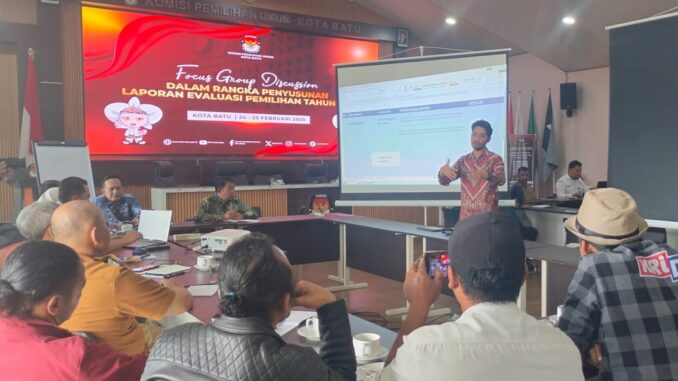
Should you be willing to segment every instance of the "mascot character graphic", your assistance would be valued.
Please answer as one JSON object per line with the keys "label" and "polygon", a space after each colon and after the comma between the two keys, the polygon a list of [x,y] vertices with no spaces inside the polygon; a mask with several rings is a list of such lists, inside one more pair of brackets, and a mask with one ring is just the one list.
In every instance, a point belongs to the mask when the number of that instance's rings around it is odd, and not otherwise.
{"label": "mascot character graphic", "polygon": [[163,116],[163,112],[159,107],[149,104],[141,104],[137,97],[132,97],[128,103],[118,102],[108,104],[105,108],[104,112],[106,117],[112,122],[116,128],[125,130],[123,144],[146,144],[144,137]]}

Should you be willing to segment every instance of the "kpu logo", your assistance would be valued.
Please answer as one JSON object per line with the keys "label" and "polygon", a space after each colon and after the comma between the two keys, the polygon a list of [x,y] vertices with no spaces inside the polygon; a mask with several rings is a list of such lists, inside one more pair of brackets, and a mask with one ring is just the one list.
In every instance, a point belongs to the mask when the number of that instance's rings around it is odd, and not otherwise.
{"label": "kpu logo", "polygon": [[261,48],[261,43],[257,36],[249,35],[245,35],[241,41],[241,45],[244,52],[252,54],[256,54],[260,52]]}

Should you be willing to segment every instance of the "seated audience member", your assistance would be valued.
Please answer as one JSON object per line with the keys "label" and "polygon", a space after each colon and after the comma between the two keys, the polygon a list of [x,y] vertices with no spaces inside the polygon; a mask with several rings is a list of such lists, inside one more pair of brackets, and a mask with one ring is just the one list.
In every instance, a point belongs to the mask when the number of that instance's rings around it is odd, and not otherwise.
{"label": "seated audience member", "polygon": [[575,198],[580,198],[591,188],[582,180],[582,163],[576,160],[574,160],[569,163],[567,173],[558,179],[556,183],[556,194],[558,198],[564,198],[568,197]]}
{"label": "seated audience member", "polygon": [[139,221],[139,217],[141,213],[141,208],[137,199],[132,194],[123,194],[123,188],[121,179],[117,176],[106,176],[102,183],[102,195],[96,197],[94,202],[103,212],[106,223],[109,228],[113,228],[118,226],[122,223],[127,222],[137,225]]}
{"label": "seated audience member", "polygon": [[55,180],[47,180],[40,184],[39,188],[41,193],[37,201],[48,201],[56,203],[59,203],[58,195],[59,193],[59,188],[60,182]]}
{"label": "seated audience member", "polygon": [[[240,381],[293,380],[356,380],[356,360],[353,348],[346,303],[322,287],[303,281],[294,284],[291,266],[281,250],[273,245],[270,239],[261,233],[253,233],[233,244],[227,249],[219,270],[219,309],[223,315],[210,325],[192,324],[181,325],[164,333],[155,344],[141,380],[227,380]],[[289,315],[293,301],[295,305],[317,310],[321,340],[319,355],[311,348],[287,344],[275,331],[275,326]]]}
{"label": "seated audience member", "polygon": [[5,260],[10,254],[13,250],[25,242],[25,238],[20,232],[16,226],[11,224],[2,224],[0,227],[0,269],[1,269]]}
{"label": "seated audience member", "polygon": [[511,188],[510,191],[510,198],[516,200],[517,206],[523,206],[526,201],[533,201],[537,199],[537,196],[533,188],[528,184],[530,174],[528,167],[520,167],[517,172],[517,180]]}
{"label": "seated audience member", "polygon": [[[53,240],[52,232],[50,227],[52,215],[58,206],[56,203],[45,201],[37,201],[22,209],[17,217],[16,224],[19,231],[28,241],[47,240]],[[106,252],[112,252],[134,242],[142,237],[141,234],[135,231],[130,231],[120,236],[112,237]]]}
{"label": "seated audience member", "polygon": [[46,201],[36,201],[22,209],[18,215],[16,221],[17,227],[23,236],[29,241],[52,240],[53,236],[50,228],[52,215],[59,205],[55,203]]}
{"label": "seated audience member", "polygon": [[443,275],[438,270],[433,279],[427,275],[423,259],[415,262],[406,276],[403,291],[409,303],[409,311],[388,359],[380,380],[503,380],[528,381],[559,380],[568,381],[583,380],[581,360],[573,343],[559,330],[533,318],[518,308],[516,301],[525,278],[525,249],[520,233],[515,225],[508,217],[490,212],[486,212],[465,219],[456,224],[454,232],[449,241],[450,265],[447,271],[448,285],[462,309],[462,316],[456,321],[439,325],[423,326],[431,305],[439,295]]}
{"label": "seated audience member", "polygon": [[77,177],[67,177],[60,182],[59,189],[59,194],[58,199],[61,204],[76,200],[89,200],[91,195],[89,189],[87,181],[81,178]]}
{"label": "seated audience member", "polygon": [[53,242],[43,241],[26,243],[14,251],[7,260],[0,276],[0,368],[4,380],[133,380],[139,378],[145,365],[146,355],[129,356],[116,351],[107,344],[94,342],[72,334],[57,326],[69,317],[78,303],[85,280],[82,266],[76,253],[67,246]]}
{"label": "seated audience member", "polygon": [[618,189],[608,188],[590,191],[586,194],[577,215],[565,221],[565,227],[580,239],[580,253],[582,257],[568,290],[558,327],[574,341],[584,359],[599,367],[600,380],[678,380],[678,282],[678,271],[672,259],[677,253],[668,246],[659,246],[653,242],[641,238],[649,226],[638,214],[636,202],[629,194]]}
{"label": "seated audience member", "polygon": [[109,245],[110,235],[100,210],[94,205],[86,201],[72,201],[57,208],[52,217],[51,226],[55,241],[65,244],[75,250],[84,265],[86,282],[80,301],[71,318],[63,323],[62,327],[73,331],[86,332],[126,354],[146,353],[148,349],[144,337],[144,328],[137,322],[136,317],[158,320],[166,316],[172,316],[185,312],[191,308],[192,298],[184,287],[174,282],[165,281],[165,286],[145,278],[118,264],[113,256],[103,256]]}
{"label": "seated audience member", "polygon": [[[529,177],[529,169],[526,167],[520,167],[517,173],[518,181],[510,188],[510,198],[516,200],[516,207],[522,207],[526,201],[532,201],[537,199],[536,193],[528,183]],[[511,208],[511,210],[515,212],[515,216],[520,226],[523,239],[535,242],[539,232],[533,226],[523,209],[519,208]],[[532,271],[536,268],[528,259],[528,268]]]}
{"label": "seated audience member", "polygon": [[256,213],[247,205],[235,196],[235,184],[233,180],[229,178],[223,179],[220,178],[215,181],[215,194],[212,195],[202,200],[195,215],[195,222],[218,222],[226,220],[257,219]]}

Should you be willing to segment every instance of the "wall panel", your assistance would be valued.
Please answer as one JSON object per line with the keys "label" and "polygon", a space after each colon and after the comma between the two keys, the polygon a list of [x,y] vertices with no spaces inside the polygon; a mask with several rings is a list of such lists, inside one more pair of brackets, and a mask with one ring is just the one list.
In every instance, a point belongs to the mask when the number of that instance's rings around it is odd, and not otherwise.
{"label": "wall panel", "polygon": [[[0,157],[16,156],[18,153],[18,144],[20,133],[19,98],[18,83],[18,76],[17,45],[6,43],[0,43]],[[11,189],[4,181],[0,183],[0,220],[9,220],[11,217],[12,193]]]}

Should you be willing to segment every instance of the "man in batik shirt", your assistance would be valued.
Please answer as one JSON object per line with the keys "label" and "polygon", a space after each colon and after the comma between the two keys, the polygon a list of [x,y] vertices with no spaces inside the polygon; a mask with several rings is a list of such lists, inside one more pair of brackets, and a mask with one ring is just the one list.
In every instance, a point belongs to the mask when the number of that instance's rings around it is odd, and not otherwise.
{"label": "man in batik shirt", "polygon": [[440,185],[448,185],[456,179],[461,179],[461,210],[459,219],[461,220],[479,213],[498,210],[498,186],[503,185],[506,180],[503,160],[501,156],[489,151],[486,146],[490,140],[493,131],[489,122],[482,120],[478,120],[471,125],[472,130],[471,143],[473,148],[472,152],[459,158],[451,167],[449,157],[446,163],[439,169],[438,176]]}
{"label": "man in batik shirt", "polygon": [[254,211],[246,204],[239,200],[235,195],[235,184],[233,180],[228,178],[224,179],[218,178],[215,183],[215,194],[205,198],[201,202],[196,213],[195,218],[195,222],[220,222],[226,220],[256,219],[258,217]]}
{"label": "man in batik shirt", "polygon": [[123,186],[120,178],[114,175],[105,177],[102,183],[102,195],[97,197],[94,202],[102,211],[106,223],[108,227],[114,229],[120,227],[121,224],[127,222],[137,225],[139,221],[139,217],[141,213],[141,207],[137,199],[132,194],[123,194]]}

